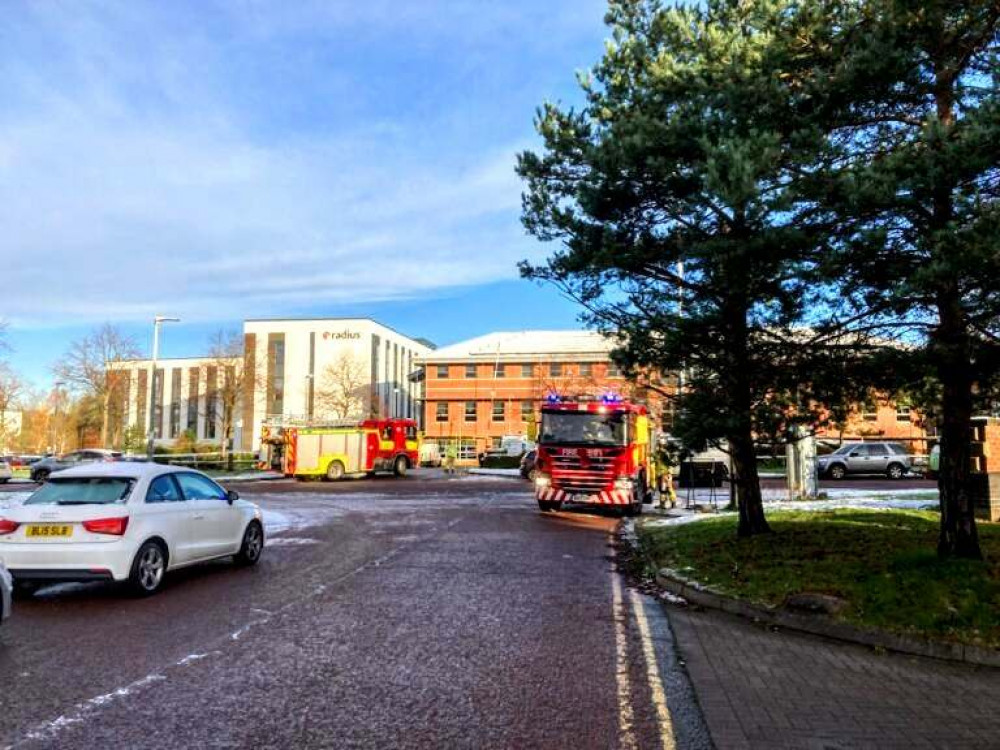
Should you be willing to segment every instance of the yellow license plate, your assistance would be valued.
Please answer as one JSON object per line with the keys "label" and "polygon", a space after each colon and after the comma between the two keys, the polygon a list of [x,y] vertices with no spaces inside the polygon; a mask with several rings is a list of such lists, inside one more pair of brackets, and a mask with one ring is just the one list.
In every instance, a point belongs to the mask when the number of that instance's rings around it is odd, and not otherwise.
{"label": "yellow license plate", "polygon": [[72,525],[62,525],[48,524],[46,525],[30,525],[26,527],[26,537],[70,537],[72,534]]}

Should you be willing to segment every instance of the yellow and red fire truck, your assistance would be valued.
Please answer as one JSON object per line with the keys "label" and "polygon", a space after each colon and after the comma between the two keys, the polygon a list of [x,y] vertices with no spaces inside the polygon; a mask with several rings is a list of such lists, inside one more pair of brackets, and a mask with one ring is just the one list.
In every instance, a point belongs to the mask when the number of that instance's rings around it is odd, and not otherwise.
{"label": "yellow and red fire truck", "polygon": [[541,511],[557,511],[564,502],[619,507],[627,516],[642,513],[642,506],[652,502],[652,489],[655,485],[652,432],[647,407],[624,400],[616,395],[607,395],[597,399],[568,399],[551,395],[542,405],[536,463],[535,494]]}
{"label": "yellow and red fire truck", "polygon": [[261,465],[292,477],[337,480],[349,475],[388,472],[401,476],[419,463],[419,448],[416,421],[409,419],[369,419],[364,421],[267,423],[263,426],[261,445]]}

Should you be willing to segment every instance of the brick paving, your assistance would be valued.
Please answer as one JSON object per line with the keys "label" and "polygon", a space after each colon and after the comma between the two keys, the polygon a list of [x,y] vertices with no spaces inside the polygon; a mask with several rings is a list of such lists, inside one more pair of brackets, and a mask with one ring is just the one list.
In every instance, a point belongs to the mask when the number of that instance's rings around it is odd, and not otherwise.
{"label": "brick paving", "polygon": [[770,630],[743,619],[719,612],[668,606],[668,615],[717,750],[753,748],[819,750],[956,748],[1000,748],[1000,670],[890,653],[793,632]]}

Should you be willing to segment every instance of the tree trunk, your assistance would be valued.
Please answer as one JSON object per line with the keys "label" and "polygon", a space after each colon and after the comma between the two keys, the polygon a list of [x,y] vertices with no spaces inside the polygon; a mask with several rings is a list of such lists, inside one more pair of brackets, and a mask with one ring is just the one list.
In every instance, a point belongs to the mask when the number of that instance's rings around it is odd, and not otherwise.
{"label": "tree trunk", "polygon": [[765,518],[752,433],[749,427],[740,433],[729,436],[730,449],[733,461],[734,474],[731,478],[736,488],[738,512],[739,516],[737,534],[741,538],[749,537],[754,535],[770,533],[771,529]]}
{"label": "tree trunk", "polygon": [[[943,391],[941,445],[939,480],[941,519],[938,552],[939,556],[982,559],[975,520],[973,500],[970,490],[971,462],[972,391],[975,379],[972,368],[972,345],[957,278],[946,279],[939,286],[937,291],[938,325],[933,337],[932,346]],[[952,129],[954,122],[954,73],[950,66],[938,62],[934,95],[938,119],[945,128]],[[941,180],[934,188],[932,229],[938,234],[946,229],[954,218],[954,184]],[[938,246],[935,253],[941,263],[955,262],[949,257],[949,248]]]}
{"label": "tree trunk", "polygon": [[971,477],[972,388],[974,379],[971,369],[970,343],[960,305],[956,295],[946,294],[939,298],[939,325],[931,345],[937,362],[938,376],[943,386],[941,444],[939,478],[941,521],[937,554],[943,557],[982,559],[974,513],[974,500],[970,491]]}
{"label": "tree trunk", "polygon": [[765,519],[754,445],[752,413],[753,398],[751,380],[750,334],[747,324],[748,304],[738,285],[733,285],[731,294],[723,308],[723,317],[729,342],[729,352],[726,361],[727,372],[724,377],[730,398],[730,416],[732,429],[727,437],[733,462],[734,475],[729,480],[735,484],[739,518],[737,533],[740,538],[772,532]]}

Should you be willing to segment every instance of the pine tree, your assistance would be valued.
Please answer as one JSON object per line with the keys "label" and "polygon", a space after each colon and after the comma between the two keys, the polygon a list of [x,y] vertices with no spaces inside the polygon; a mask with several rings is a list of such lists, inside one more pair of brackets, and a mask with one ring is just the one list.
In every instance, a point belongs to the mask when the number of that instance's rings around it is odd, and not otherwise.
{"label": "pine tree", "polygon": [[922,364],[931,363],[941,390],[941,446],[940,490],[942,511],[939,554],[981,558],[970,486],[970,436],[977,391],[997,377],[1000,303],[1000,4],[993,0],[876,0],[859,5],[859,18],[840,31],[845,44],[841,64],[829,72],[841,99],[829,98],[825,115],[843,157],[817,175],[818,198],[839,215],[837,252],[829,255],[831,277],[874,325],[912,332],[911,339],[927,341],[912,367],[923,378]]}
{"label": "pine tree", "polygon": [[767,532],[754,451],[755,434],[778,432],[794,412],[804,420],[816,404],[810,383],[835,381],[819,377],[819,367],[838,363],[827,347],[824,360],[814,358],[814,337],[798,328],[822,289],[809,283],[828,230],[824,215],[801,189],[831,144],[815,118],[817,60],[830,51],[819,42],[826,38],[828,18],[811,5],[778,0],[755,2],[715,0],[667,9],[653,0],[612,1],[606,18],[613,36],[592,74],[582,79],[587,104],[578,110],[545,105],[536,121],[545,151],[520,155],[518,171],[527,182],[522,218],[530,234],[563,244],[542,266],[522,265],[523,275],[552,282],[585,305],[584,321],[621,337],[620,360],[633,370],[685,371],[687,386],[680,399],[680,428],[690,443],[724,440],[733,459],[741,537]]}

